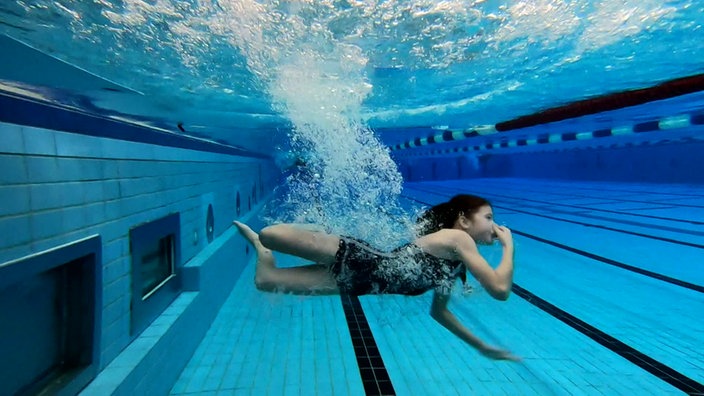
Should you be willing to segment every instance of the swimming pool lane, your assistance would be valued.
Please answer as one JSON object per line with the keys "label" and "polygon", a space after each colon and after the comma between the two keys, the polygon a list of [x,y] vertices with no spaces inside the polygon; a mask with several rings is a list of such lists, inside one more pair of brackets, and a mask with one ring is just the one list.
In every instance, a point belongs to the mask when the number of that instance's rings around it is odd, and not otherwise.
{"label": "swimming pool lane", "polygon": [[[439,202],[456,193],[471,192],[488,197],[497,206],[509,208],[496,210],[497,222],[506,222],[515,232],[517,243],[517,260],[516,283],[521,286],[612,336],[677,372],[701,386],[703,377],[704,358],[698,348],[704,337],[699,325],[704,306],[701,292],[638,273],[594,259],[594,256],[604,258],[613,254],[618,243],[609,244],[604,241],[618,242],[622,234],[593,228],[577,227],[569,223],[558,225],[537,215],[518,214],[510,211],[516,206],[508,207],[504,201],[495,197],[500,194],[507,194],[513,187],[511,181],[478,180],[471,183],[459,182],[435,183],[431,185],[408,186],[407,193],[415,198]],[[679,253],[680,249],[675,248],[665,249],[663,243],[644,239],[640,241],[629,241],[620,245],[620,250],[630,253],[618,259],[625,260],[633,267],[650,262],[657,263],[649,254],[660,258],[658,270],[668,269],[668,265],[692,265],[686,260],[701,256],[701,252]],[[545,243],[557,239],[569,244],[579,244],[587,255]],[[569,193],[571,184],[557,189],[563,194]],[[551,202],[542,197],[545,209],[549,210]],[[526,181],[520,179],[521,188],[526,189]],[[675,262],[666,259],[673,257],[681,258]],[[639,249],[638,243],[647,245],[645,249]],[[638,195],[647,200],[643,190]],[[600,189],[601,198],[606,194]],[[520,200],[514,193],[513,199]],[[617,186],[622,189],[628,186]]]}
{"label": "swimming pool lane", "polygon": [[[352,343],[339,296],[306,297],[278,294],[261,293],[254,286],[254,261],[251,259],[206,335],[172,389],[171,395],[358,395],[364,394]],[[284,255],[277,255],[279,266],[301,265],[300,260]]]}
{"label": "swimming pool lane", "polygon": [[[440,202],[455,193],[472,191],[493,200],[498,221],[505,221],[514,231],[517,249],[515,280],[517,287],[508,302],[493,300],[472,278],[473,292],[454,295],[449,309],[478,336],[495,345],[505,347],[523,358],[521,363],[497,362],[486,359],[431,319],[429,312],[432,292],[416,297],[392,296],[361,296],[354,307],[343,296],[307,297],[262,293],[253,288],[253,261],[249,263],[203,341],[172,390],[171,395],[323,395],[435,395],[439,394],[510,395],[670,395],[695,394],[664,380],[632,362],[613,346],[632,346],[636,352],[677,373],[701,386],[702,356],[696,349],[704,337],[696,325],[704,309],[702,293],[617,267],[529,237],[557,238],[572,231],[576,236],[561,243],[580,243],[579,248],[609,256],[589,234],[593,228],[544,218],[555,201],[588,202],[592,197],[559,196],[566,191],[556,183],[550,183],[555,193],[552,201],[540,196],[540,188],[524,181],[482,180],[457,182],[407,184],[405,196],[428,204]],[[527,208],[496,197],[510,190],[514,198],[519,190],[537,201],[527,214],[519,211]],[[678,223],[666,220],[670,214],[658,219],[637,217],[627,230],[645,230],[649,221],[667,222],[677,235]],[[579,214],[605,215],[582,208],[569,208],[569,214],[550,214],[584,222],[589,220]],[[500,257],[499,246],[481,248],[494,264]],[[282,266],[305,264],[288,256],[279,256]],[[368,387],[370,381],[390,382],[389,387]],[[613,226],[608,219],[591,219]],[[696,227],[685,226],[689,232],[699,232]],[[611,194],[630,195],[628,190]],[[599,228],[600,232],[620,233]],[[678,196],[691,204],[691,198]]]}

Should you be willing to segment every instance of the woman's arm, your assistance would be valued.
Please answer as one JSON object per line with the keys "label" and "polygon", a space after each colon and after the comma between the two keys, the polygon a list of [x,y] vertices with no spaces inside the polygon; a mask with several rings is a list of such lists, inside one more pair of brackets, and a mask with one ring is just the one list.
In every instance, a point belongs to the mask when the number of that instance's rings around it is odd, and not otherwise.
{"label": "woman's arm", "polygon": [[457,258],[461,260],[470,272],[494,298],[501,300],[505,300],[509,297],[512,285],[514,268],[513,258],[514,254],[513,242],[510,230],[506,227],[494,225],[494,231],[503,247],[502,259],[496,269],[492,268],[484,258],[480,255],[475,242],[465,233],[459,233],[455,234],[455,239],[454,248]]}
{"label": "woman's arm", "polygon": [[506,360],[519,361],[520,359],[507,351],[493,347],[485,343],[459,322],[459,321],[447,308],[450,296],[441,294],[436,292],[433,297],[431,309],[431,315],[435,320],[461,339],[476,349],[485,356],[497,360]]}

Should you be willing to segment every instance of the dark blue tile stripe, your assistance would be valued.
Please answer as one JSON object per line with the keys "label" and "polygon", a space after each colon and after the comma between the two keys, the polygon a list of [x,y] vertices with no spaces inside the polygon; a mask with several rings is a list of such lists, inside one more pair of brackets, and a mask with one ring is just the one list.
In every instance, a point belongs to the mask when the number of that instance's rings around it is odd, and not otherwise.
{"label": "dark blue tile stripe", "polygon": [[[540,204],[547,204],[555,206],[559,206],[585,210],[623,215],[669,221],[673,222],[700,225],[704,225],[704,222],[687,219],[682,219],[660,216],[649,215],[638,213],[631,213],[620,211],[596,208],[587,206],[559,203],[542,201],[525,198],[521,198],[522,201]],[[496,194],[491,194],[495,197],[509,199],[515,199],[515,196],[511,196]],[[435,191],[427,191],[429,192],[433,192],[437,194],[437,187]],[[423,191],[420,187],[419,190]],[[450,190],[454,191],[456,190],[449,189]]]}
{"label": "dark blue tile stripe", "polygon": [[[653,217],[644,215],[614,211],[598,209],[591,207],[576,207],[573,205],[558,203],[555,200],[550,202],[526,199],[522,199],[527,202],[533,202],[541,205],[543,204],[550,205],[553,212],[558,213],[602,220],[612,221],[613,219],[596,215],[586,214],[593,212],[602,212],[622,214],[641,217]],[[621,224],[628,224],[641,227],[674,232],[690,235],[704,237],[704,233],[696,231],[678,228],[639,222],[634,221],[620,220]],[[650,238],[698,248],[702,247],[703,245],[654,236],[646,235]],[[534,213],[495,205],[497,207],[514,212],[518,212],[568,222],[574,222],[569,220]],[[432,190],[413,187],[418,190],[446,197],[449,196],[437,191],[441,188],[436,187]],[[577,212],[563,211],[553,208],[556,206],[564,206],[574,208],[582,209],[582,212]],[[677,222],[681,222],[692,223],[692,220],[684,220],[668,218],[659,218],[659,219]],[[643,234],[634,233],[629,231],[607,228],[608,229],[635,235],[643,236]],[[515,197],[508,197],[500,195],[488,194],[489,197],[507,198],[512,199]],[[601,228],[606,227],[585,223],[576,223],[578,224]],[[456,192],[457,190],[446,189],[446,191],[451,191]],[[539,207],[532,207],[535,209],[542,209]],[[527,205],[523,205],[527,208],[532,206]],[[493,198],[490,201],[495,202]]]}
{"label": "dark blue tile stripe", "polygon": [[[567,199],[579,198],[605,200],[610,200],[610,202],[597,203],[592,205],[606,205],[614,203],[634,203],[668,205],[661,209],[672,208],[680,208],[684,207],[691,208],[704,208],[704,205],[668,202],[672,200],[661,198],[664,202],[654,200],[650,201],[612,197],[603,194],[606,192],[615,192],[615,191],[602,188],[597,189],[581,188],[584,189],[598,192],[598,196],[589,195],[585,195],[581,193],[558,192],[550,191],[549,194],[559,194],[559,198],[552,199],[551,201],[545,201],[543,202],[551,205]],[[671,193],[652,191],[640,191],[627,191],[630,194],[644,194],[648,196],[669,195],[675,196],[701,198],[704,202],[704,197],[700,194],[695,193],[691,194]],[[511,191],[517,191],[522,193],[537,194],[543,195],[545,192],[538,187],[538,190],[516,187]],[[626,191],[616,191],[622,193]]]}
{"label": "dark blue tile stripe", "polygon": [[704,286],[697,285],[650,271],[623,263],[578,249],[542,238],[513,229],[511,229],[512,233],[519,235],[565,250],[575,253],[588,258],[592,259],[633,272],[685,288],[702,293],[704,293]]}
{"label": "dark blue tile stripe", "polygon": [[664,364],[648,356],[582,320],[564,311],[514,283],[511,291],[533,305],[544,311],[605,347],[621,356],[655,376],[689,395],[704,395],[704,385],[692,379]]}
{"label": "dark blue tile stripe", "polygon": [[92,114],[80,112],[24,98],[13,96],[0,92],[0,121],[9,123],[99,137],[144,143],[223,154],[259,158],[271,158],[267,156],[240,148],[197,139],[175,133],[169,133],[142,126],[130,124]]}
{"label": "dark blue tile stripe", "polygon": [[[580,186],[574,189],[575,191],[579,190],[596,191],[600,193],[616,193],[639,194],[643,192],[639,190],[625,190],[617,188],[603,186],[593,187]],[[665,189],[660,191],[649,191],[646,193],[654,196],[663,195],[669,196],[688,197],[702,198],[702,194],[692,191],[692,193],[676,192],[670,192]],[[551,188],[549,181],[546,188]],[[540,184],[536,186],[540,188]]]}
{"label": "dark blue tile stripe", "polygon": [[[648,234],[631,231],[600,225],[561,218],[513,208],[509,208],[494,204],[493,206],[508,211],[525,214],[532,216],[544,218],[589,227],[602,229],[641,237],[666,242],[686,246],[702,249],[704,249],[704,245],[690,242],[657,236],[652,234]],[[658,229],[662,229],[662,227],[657,227]]]}
{"label": "dark blue tile stripe", "polygon": [[346,294],[341,294],[341,299],[356,356],[366,395],[373,396],[391,396],[396,394],[374,339],[372,333],[357,296],[353,296]]}

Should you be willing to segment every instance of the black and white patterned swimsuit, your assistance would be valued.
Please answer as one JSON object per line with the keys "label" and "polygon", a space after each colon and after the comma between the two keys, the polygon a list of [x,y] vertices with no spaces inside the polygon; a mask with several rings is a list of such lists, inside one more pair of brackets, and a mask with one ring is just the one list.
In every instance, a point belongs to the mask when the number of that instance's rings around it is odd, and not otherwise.
{"label": "black and white patterned swimsuit", "polygon": [[338,284],[340,291],[351,295],[380,294],[420,295],[431,289],[448,295],[456,278],[464,275],[464,267],[462,262],[443,259],[426,253],[419,247],[413,244],[404,245],[389,252],[382,252],[375,249],[366,243],[346,237],[341,237],[335,260],[330,270]]}

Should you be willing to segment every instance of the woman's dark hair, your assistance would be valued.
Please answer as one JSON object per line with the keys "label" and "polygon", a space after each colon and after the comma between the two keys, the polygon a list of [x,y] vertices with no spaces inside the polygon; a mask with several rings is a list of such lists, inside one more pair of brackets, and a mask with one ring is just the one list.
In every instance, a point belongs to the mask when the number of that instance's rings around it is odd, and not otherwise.
{"label": "woman's dark hair", "polygon": [[419,218],[417,222],[421,228],[420,229],[419,235],[426,235],[440,230],[444,228],[452,228],[455,222],[461,213],[467,217],[471,217],[475,213],[483,206],[491,206],[490,202],[483,198],[477,196],[465,194],[461,194],[455,196],[448,201],[432,207],[422,214]]}
{"label": "woman's dark hair", "polygon": [[[419,234],[420,236],[432,233],[444,228],[452,228],[455,222],[461,213],[468,217],[470,217],[478,211],[480,207],[492,204],[487,200],[477,196],[465,194],[461,194],[453,197],[447,202],[439,204],[430,208],[420,216],[417,222],[420,227]],[[457,274],[462,283],[466,284],[467,278],[466,269]]]}

